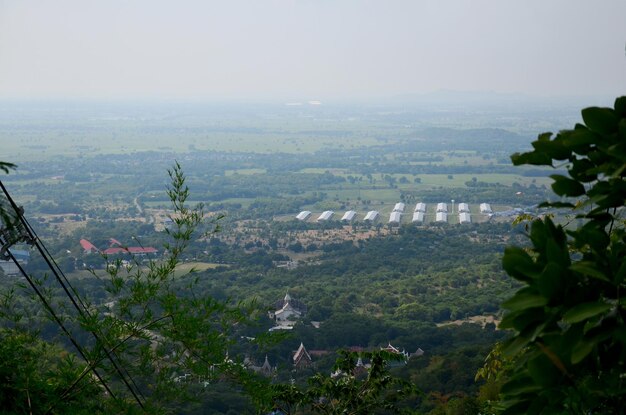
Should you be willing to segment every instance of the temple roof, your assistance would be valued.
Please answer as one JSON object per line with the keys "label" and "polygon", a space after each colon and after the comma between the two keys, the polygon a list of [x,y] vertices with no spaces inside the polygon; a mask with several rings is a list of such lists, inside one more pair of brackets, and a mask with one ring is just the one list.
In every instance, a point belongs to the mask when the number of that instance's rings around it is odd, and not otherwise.
{"label": "temple roof", "polygon": [[309,361],[312,361],[311,357],[304,346],[302,342],[301,343],[299,347],[295,353],[293,357],[294,364],[296,364],[296,365],[304,358]]}
{"label": "temple roof", "polygon": [[261,370],[270,371],[273,369],[269,362],[267,355],[265,356],[265,360],[262,366],[261,365]]}
{"label": "temple roof", "polygon": [[296,310],[302,314],[306,314],[307,310],[307,306],[299,300],[293,298],[287,293],[284,298],[276,302],[274,306],[276,311],[284,309],[288,304],[292,310]]}
{"label": "temple roof", "polygon": [[401,354],[400,350],[395,347],[390,344],[392,343],[388,343],[388,346],[384,348],[381,348],[381,350],[383,350],[393,353]]}

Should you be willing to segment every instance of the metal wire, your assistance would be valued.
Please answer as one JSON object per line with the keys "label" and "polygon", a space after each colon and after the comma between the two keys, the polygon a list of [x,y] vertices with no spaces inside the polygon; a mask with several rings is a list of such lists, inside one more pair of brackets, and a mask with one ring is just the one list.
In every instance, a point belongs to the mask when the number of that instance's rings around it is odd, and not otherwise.
{"label": "metal wire", "polygon": [[[51,271],[76,310],[82,318],[91,317],[90,313],[76,291],[69,282],[43,244],[25,218],[20,214],[20,210],[8,192],[1,180],[0,186],[15,213],[34,243],[33,244],[37,249]],[[35,291],[47,310],[52,316],[62,330],[68,337],[72,343],[89,366],[91,365],[82,348],[67,330],[50,305],[13,255],[10,253],[11,258],[21,272]],[[111,352],[105,347],[103,347],[104,352],[119,376],[140,407],[144,410],[144,405],[138,394],[142,394],[129,373],[122,370],[116,362]],[[115,398],[115,396],[94,367],[92,370],[108,392]],[[96,331],[88,330],[94,337],[97,342],[106,346]],[[78,305],[76,298],[80,301],[81,306]],[[74,294],[73,296],[68,287],[69,286]],[[131,386],[127,377],[134,386]]]}

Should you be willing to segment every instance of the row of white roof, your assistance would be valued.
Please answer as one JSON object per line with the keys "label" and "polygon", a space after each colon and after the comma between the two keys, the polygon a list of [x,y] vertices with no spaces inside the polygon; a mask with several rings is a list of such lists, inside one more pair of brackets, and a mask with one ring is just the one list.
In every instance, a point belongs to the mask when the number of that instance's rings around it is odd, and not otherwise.
{"label": "row of white roof", "polygon": [[[424,222],[425,218],[425,212],[417,211],[413,213],[412,223],[419,223]],[[437,211],[436,214],[435,222],[448,222],[448,213],[445,211]],[[459,223],[471,223],[471,217],[469,212],[460,212],[459,215]],[[389,223],[400,223],[400,213],[392,212],[390,216]]]}
{"label": "row of white roof", "polygon": [[[316,221],[326,221],[331,219],[334,214],[334,211],[329,210],[322,212]],[[345,212],[341,219],[343,221],[352,221],[356,217],[357,211],[350,210]],[[364,219],[366,221],[373,221],[377,219],[379,215],[378,211],[373,210],[367,213]],[[304,221],[310,218],[313,212],[307,211],[301,211],[295,218],[299,220]]]}
{"label": "row of white roof", "polygon": [[[458,203],[459,223],[471,223],[469,205],[466,203]],[[389,223],[400,223],[402,215],[405,209],[405,203],[397,203],[390,215]],[[412,222],[423,222],[425,217],[426,207],[425,203],[420,202],[416,205],[413,216]],[[446,203],[438,203],[436,210],[436,222],[447,222],[447,217],[448,209]],[[326,221],[331,219],[335,211],[328,210],[323,212],[317,219],[317,221]],[[351,221],[356,217],[357,211],[350,210],[345,212],[341,219],[343,221]],[[375,221],[379,215],[378,211],[372,210],[367,213],[364,219],[366,221]],[[481,214],[487,214],[494,213],[488,203],[483,203],[479,205]],[[312,214],[310,211],[302,211],[295,218],[303,221],[309,219]]]}

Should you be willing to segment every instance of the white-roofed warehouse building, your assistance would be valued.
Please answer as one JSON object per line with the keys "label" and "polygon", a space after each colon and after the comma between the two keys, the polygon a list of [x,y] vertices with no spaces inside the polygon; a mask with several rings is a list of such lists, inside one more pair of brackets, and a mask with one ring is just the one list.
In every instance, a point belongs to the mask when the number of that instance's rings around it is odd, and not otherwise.
{"label": "white-roofed warehouse building", "polygon": [[425,217],[425,213],[421,211],[418,211],[414,212],[412,220],[413,223],[420,222],[418,223],[424,222]]}
{"label": "white-roofed warehouse building", "polygon": [[459,213],[468,212],[469,214],[470,210],[469,207],[467,203],[459,203],[458,207],[458,211]]}
{"label": "white-roofed warehouse building", "polygon": [[365,221],[369,221],[373,222],[374,221],[378,218],[380,212],[373,210],[367,213],[364,219]]}
{"label": "white-roofed warehouse building", "polygon": [[446,213],[448,212],[447,205],[446,203],[438,203],[437,206],[436,212],[442,212]]}
{"label": "white-roofed warehouse building", "polygon": [[303,221],[307,220],[311,215],[312,213],[309,211],[301,211],[296,217],[296,219]]}
{"label": "white-roofed warehouse building", "polygon": [[483,214],[489,214],[493,213],[493,211],[489,203],[481,203],[480,206],[480,212]]}
{"label": "white-roofed warehouse building", "polygon": [[436,214],[436,222],[446,222],[448,221],[447,216],[447,212],[442,211],[438,211]]}
{"label": "white-roofed warehouse building", "polygon": [[467,223],[471,223],[470,213],[466,212],[461,212],[459,215],[459,222],[460,224]]}
{"label": "white-roofed warehouse building", "polygon": [[421,202],[417,203],[415,208],[414,211],[417,212],[426,212],[426,205],[427,204]]}
{"label": "white-roofed warehouse building", "polygon": [[346,221],[350,222],[351,221],[355,218],[356,214],[356,211],[350,210],[348,212],[347,210],[341,219],[342,221]]}
{"label": "white-roofed warehouse building", "polygon": [[333,216],[334,212],[335,211],[328,210],[326,211],[325,211],[318,217],[317,221],[328,221]]}
{"label": "white-roofed warehouse building", "polygon": [[396,203],[393,209],[393,212],[400,212],[400,213],[404,212],[405,208],[405,204],[400,202],[398,203]]}
{"label": "white-roofed warehouse building", "polygon": [[402,213],[397,211],[393,211],[390,215],[389,222],[391,224],[399,224],[401,220],[401,217]]}

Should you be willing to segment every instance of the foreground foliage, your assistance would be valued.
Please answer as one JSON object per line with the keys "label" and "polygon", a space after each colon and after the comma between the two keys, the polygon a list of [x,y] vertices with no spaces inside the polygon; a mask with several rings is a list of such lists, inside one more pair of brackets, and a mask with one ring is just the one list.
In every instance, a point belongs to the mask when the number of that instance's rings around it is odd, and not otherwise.
{"label": "foreground foliage", "polygon": [[[556,223],[548,216],[533,221],[528,235],[532,244],[530,249],[511,247],[504,252],[503,265],[508,274],[525,284],[516,294],[502,305],[508,312],[499,327],[513,329],[516,335],[505,345],[504,353],[515,356],[515,363],[502,390],[501,406],[506,414],[592,413],[617,414],[626,411],[626,387],[624,383],[626,352],[626,300],[623,296],[626,274],[626,234],[622,212],[626,199],[626,96],[616,99],[614,108],[588,108],[581,111],[585,125],[577,124],[574,129],[562,131],[554,137],[549,133],[541,134],[533,144],[534,151],[511,156],[515,165],[532,164],[567,168],[567,175],[554,174],[552,189],[562,200],[543,204],[548,207],[569,209],[576,217],[570,227]],[[563,166],[555,166],[554,162],[562,162]]]}
{"label": "foreground foliage", "polygon": [[[364,415],[378,413],[398,413],[403,412],[399,404],[402,400],[418,393],[412,384],[389,374],[388,365],[402,359],[402,356],[384,351],[366,352],[360,354],[344,351],[336,361],[333,374],[329,376],[318,372],[308,380],[308,384],[306,388],[284,385],[274,385],[274,408],[285,414],[308,413],[319,414],[327,414]],[[369,369],[364,369],[358,365],[359,357],[369,359],[371,363]]]}
{"label": "foreground foliage", "polygon": [[[98,405],[83,405],[81,409],[107,413],[142,411],[150,414],[178,411],[197,388],[247,375],[244,369],[228,358],[228,349],[236,340],[235,332],[237,325],[247,322],[255,306],[220,301],[196,292],[197,280],[192,270],[186,273],[176,272],[182,256],[190,242],[199,237],[197,230],[206,219],[202,207],[188,208],[186,203],[189,193],[182,170],[177,163],[170,173],[171,184],[167,192],[174,207],[173,226],[167,233],[170,238],[163,259],[145,261],[137,257],[126,263],[108,258],[105,273],[93,273],[109,293],[107,304],[93,303],[69,290],[65,299],[51,278],[30,275],[52,306],[47,317],[63,326],[61,343],[84,356],[82,360],[62,357],[71,355],[47,342],[38,341],[29,346],[27,339],[36,339],[41,333],[33,330],[44,326],[49,341],[55,336],[37,310],[42,306],[37,302],[28,303],[12,289],[3,292],[0,313],[8,330],[2,333],[2,355],[10,365],[23,367],[12,376],[5,376],[3,382],[13,386],[2,389],[1,411],[25,409],[30,413],[67,413],[69,403],[93,399]],[[54,308],[57,316],[52,316]]]}

